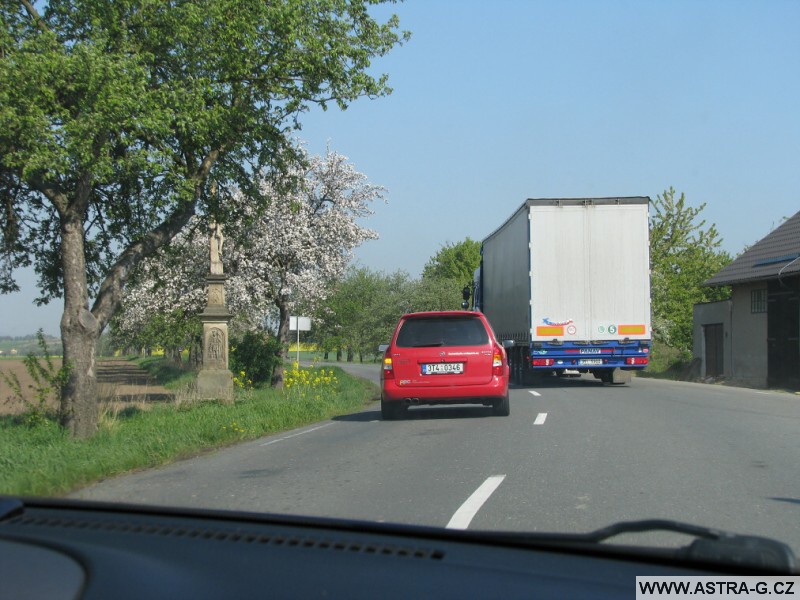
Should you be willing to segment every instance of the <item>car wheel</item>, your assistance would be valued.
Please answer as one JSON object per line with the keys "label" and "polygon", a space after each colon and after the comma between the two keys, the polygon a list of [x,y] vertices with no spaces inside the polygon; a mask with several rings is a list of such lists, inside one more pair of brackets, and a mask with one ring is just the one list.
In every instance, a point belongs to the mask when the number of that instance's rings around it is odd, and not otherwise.
{"label": "car wheel", "polygon": [[405,407],[402,403],[386,401],[382,399],[381,402],[381,414],[383,420],[397,420],[404,417],[406,411]]}
{"label": "car wheel", "polygon": [[508,392],[503,398],[495,403],[493,407],[493,414],[496,416],[509,416],[510,412],[510,404]]}

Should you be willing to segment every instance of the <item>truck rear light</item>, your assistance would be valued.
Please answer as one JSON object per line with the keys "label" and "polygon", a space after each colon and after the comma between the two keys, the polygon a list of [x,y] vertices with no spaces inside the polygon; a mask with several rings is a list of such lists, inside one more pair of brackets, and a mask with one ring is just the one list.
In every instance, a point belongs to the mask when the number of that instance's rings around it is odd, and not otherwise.
{"label": "truck rear light", "polygon": [[531,361],[532,366],[552,366],[554,363],[554,359],[550,358],[533,358]]}
{"label": "truck rear light", "polygon": [[647,357],[628,357],[625,361],[627,365],[647,365],[649,360]]}
{"label": "truck rear light", "polygon": [[502,376],[504,371],[503,366],[503,359],[502,354],[498,348],[495,348],[493,355],[493,359],[492,368],[493,376]]}
{"label": "truck rear light", "polygon": [[394,377],[393,366],[391,357],[385,357],[383,361],[383,373],[384,379],[393,379]]}

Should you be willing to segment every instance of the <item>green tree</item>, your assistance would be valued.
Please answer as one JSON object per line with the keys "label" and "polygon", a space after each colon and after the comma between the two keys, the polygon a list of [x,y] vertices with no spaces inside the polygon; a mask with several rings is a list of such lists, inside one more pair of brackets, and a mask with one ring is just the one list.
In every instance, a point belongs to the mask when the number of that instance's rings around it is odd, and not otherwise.
{"label": "green tree", "polygon": [[285,0],[266,2],[235,0],[196,0],[181,2],[158,0],[49,0],[39,13],[31,1],[0,3],[0,288],[2,292],[16,290],[12,269],[33,264],[39,277],[40,302],[63,296],[64,310],[61,325],[64,361],[71,367],[61,395],[61,422],[76,437],[92,435],[97,425],[95,350],[98,337],[120,304],[122,291],[134,267],[172,239],[196,212],[222,223],[227,218],[225,190],[235,183],[258,200],[258,190],[248,186],[251,172],[280,171],[295,158],[289,138],[310,105],[335,103],[343,109],[360,96],[375,97],[390,93],[386,77],[367,74],[372,58],[383,55],[407,38],[394,16],[382,23],[373,19],[368,9],[382,0]]}
{"label": "green tree", "polygon": [[403,270],[388,274],[356,266],[349,268],[344,278],[337,284],[329,297],[316,308],[310,339],[326,352],[337,351],[351,361],[357,355],[361,357],[376,354],[378,345],[389,342],[394,328],[404,313],[432,310],[455,310],[460,308],[462,281],[450,278],[437,279],[429,278],[412,279]]}
{"label": "green tree", "polygon": [[481,258],[481,243],[468,237],[463,241],[454,244],[449,242],[442,246],[438,252],[428,260],[424,268],[422,277],[436,279],[455,279],[464,283],[472,281],[475,270],[479,267]]}
{"label": "green tree", "polygon": [[143,349],[163,348],[165,356],[177,362],[182,361],[182,351],[188,348],[190,352],[190,362],[194,362],[200,345],[202,341],[202,324],[197,314],[180,309],[176,309],[168,313],[153,312],[141,327],[133,331],[120,329],[116,318],[112,319],[109,327],[113,343],[117,348],[138,352]]}
{"label": "green tree", "polygon": [[686,353],[690,353],[692,345],[693,304],[724,299],[729,296],[729,289],[704,287],[702,283],[731,261],[731,255],[719,249],[722,241],[713,223],[709,225],[699,216],[705,207],[705,203],[696,207],[688,206],[683,192],[676,200],[674,188],[670,188],[651,203],[650,229],[651,286],[653,329],[655,338]]}
{"label": "green tree", "polygon": [[409,296],[414,311],[449,310],[460,310],[463,299],[462,291],[466,283],[472,279],[466,280],[455,278],[437,278],[423,277],[418,280],[409,283]]}
{"label": "green tree", "polygon": [[342,280],[335,287],[332,294],[322,303],[315,313],[311,339],[325,350],[344,354],[349,361],[357,355],[361,357],[376,353],[378,345],[389,341],[393,329],[401,315],[412,310],[410,293],[412,284],[407,274],[401,271],[390,274],[373,271],[365,267],[351,267]]}
{"label": "green tree", "polygon": [[459,310],[463,299],[462,294],[463,287],[473,281],[475,270],[479,267],[481,259],[481,243],[468,237],[459,243],[446,243],[429,259],[424,268],[422,278],[415,284],[414,295],[416,310]]}

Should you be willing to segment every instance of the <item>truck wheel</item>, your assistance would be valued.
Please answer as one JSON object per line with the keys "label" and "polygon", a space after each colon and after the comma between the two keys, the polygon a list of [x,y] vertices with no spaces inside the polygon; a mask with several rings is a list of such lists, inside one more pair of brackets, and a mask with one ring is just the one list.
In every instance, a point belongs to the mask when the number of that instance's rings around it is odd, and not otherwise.
{"label": "truck wheel", "polygon": [[519,385],[524,383],[523,376],[522,377],[524,367],[523,360],[523,353],[521,348],[514,348],[509,357],[511,361],[510,370],[510,374],[511,380],[514,384]]}
{"label": "truck wheel", "polygon": [[619,368],[614,368],[610,375],[610,383],[613,385],[622,385],[630,383],[632,377],[630,371],[625,371]]}
{"label": "truck wheel", "polygon": [[509,394],[507,393],[502,399],[496,402],[493,406],[493,414],[496,416],[509,416],[510,412],[510,407]]}
{"label": "truck wheel", "polygon": [[602,371],[599,377],[595,372],[595,376],[602,380],[604,384],[619,385],[623,385],[631,382],[631,375],[629,371],[624,371],[618,367],[613,369]]}
{"label": "truck wheel", "polygon": [[524,378],[524,384],[531,386],[538,386],[542,385],[543,379],[543,375],[541,371],[535,370],[531,368],[525,371]]}

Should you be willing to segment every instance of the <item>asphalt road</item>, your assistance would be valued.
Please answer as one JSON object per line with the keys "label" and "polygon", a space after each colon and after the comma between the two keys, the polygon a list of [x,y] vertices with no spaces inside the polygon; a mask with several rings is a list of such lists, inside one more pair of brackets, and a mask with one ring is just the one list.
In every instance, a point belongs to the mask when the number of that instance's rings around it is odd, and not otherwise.
{"label": "asphalt road", "polygon": [[[584,532],[622,520],[664,518],[784,540],[800,555],[800,397],[792,394],[719,386],[636,379],[628,386],[606,386],[586,377],[549,380],[538,387],[512,389],[510,418],[493,417],[488,407],[423,407],[412,409],[407,420],[382,422],[378,407],[251,442],[162,468],[106,481],[71,495],[78,498],[338,517],[473,529],[551,532]],[[617,538],[619,542],[670,545],[687,540],[673,534],[647,534]],[[351,365],[352,372],[376,379],[376,365]]]}

